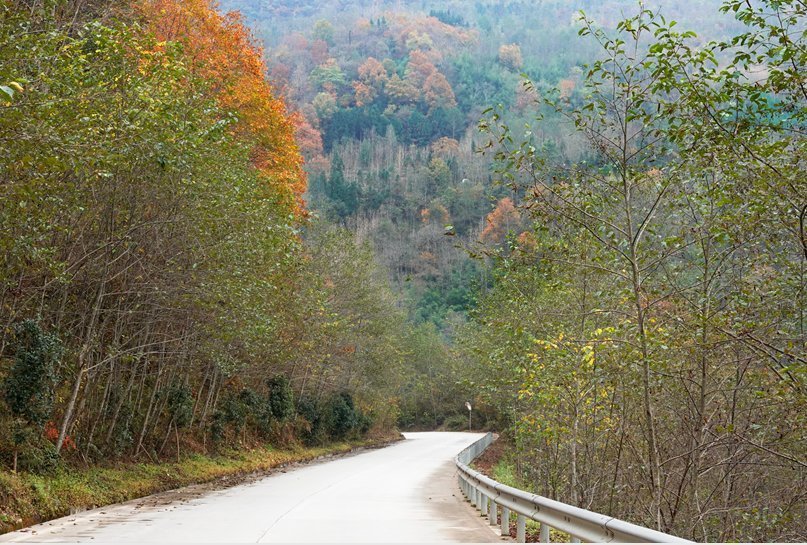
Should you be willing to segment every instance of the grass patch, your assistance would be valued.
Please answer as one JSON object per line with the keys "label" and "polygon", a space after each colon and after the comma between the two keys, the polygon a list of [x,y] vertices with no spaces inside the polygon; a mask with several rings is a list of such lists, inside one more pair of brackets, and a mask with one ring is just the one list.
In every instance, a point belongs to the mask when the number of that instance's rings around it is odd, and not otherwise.
{"label": "grass patch", "polygon": [[121,502],[180,487],[230,478],[229,484],[235,484],[249,474],[265,472],[277,467],[292,463],[310,461],[322,456],[347,453],[357,448],[376,446],[386,443],[387,439],[336,443],[324,447],[277,449],[270,446],[263,446],[242,450],[232,450],[216,455],[191,454],[180,462],[162,463],[131,463],[108,467],[62,467],[47,475],[24,473],[14,474],[0,469],[0,534],[41,522],[68,515],[73,512]]}
{"label": "grass patch", "polygon": [[515,466],[512,462],[503,458],[496,462],[492,469],[490,477],[499,482],[505,485],[513,487],[518,487],[519,484],[516,477]]}

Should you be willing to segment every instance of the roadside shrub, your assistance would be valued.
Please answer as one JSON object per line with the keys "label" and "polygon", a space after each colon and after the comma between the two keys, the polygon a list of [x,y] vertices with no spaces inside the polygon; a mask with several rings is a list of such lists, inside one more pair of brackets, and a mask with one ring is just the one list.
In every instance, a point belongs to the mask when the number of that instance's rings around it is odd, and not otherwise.
{"label": "roadside shrub", "polygon": [[218,408],[212,415],[209,429],[214,443],[220,443],[227,438],[228,430],[236,434],[243,432],[247,424],[257,425],[260,420],[257,415],[262,414],[262,404],[260,396],[253,390],[245,388],[236,393],[227,392],[220,403]]}
{"label": "roadside shrub", "polygon": [[300,439],[308,446],[320,444],[324,443],[327,439],[327,435],[322,416],[322,408],[313,398],[307,397],[301,397],[297,402],[298,423],[297,428]]}
{"label": "roadside shrub", "polygon": [[49,417],[53,403],[56,378],[55,366],[62,353],[62,345],[58,337],[44,332],[35,320],[25,320],[14,327],[16,350],[14,363],[3,385],[5,399],[13,415],[26,423],[41,430]]}
{"label": "roadside shrub", "polygon": [[175,384],[168,390],[167,399],[168,411],[175,425],[179,428],[183,428],[189,425],[193,416],[193,396],[190,387],[185,384]]}
{"label": "roadside shrub", "polygon": [[372,415],[360,411],[358,414],[358,426],[357,426],[359,434],[363,436],[369,432],[373,425],[375,420]]}
{"label": "roadside shrub", "polygon": [[43,474],[55,471],[60,466],[60,458],[53,444],[40,435],[35,433],[29,433],[20,445],[17,462],[18,471],[25,471],[30,473]]}
{"label": "roadside shrub", "polygon": [[295,407],[292,389],[288,379],[285,375],[276,375],[267,381],[268,393],[268,404],[270,413],[273,418],[279,421],[286,421],[291,419],[295,413]]}
{"label": "roadside shrub", "polygon": [[[14,332],[15,358],[9,373],[2,384],[4,397],[12,416],[12,428],[9,434],[13,444],[12,468],[15,472],[20,464],[28,468],[40,468],[47,469],[51,464],[49,447],[53,447],[43,436],[43,430],[52,410],[56,377],[55,367],[63,351],[61,341],[54,335],[45,333],[35,320],[25,320],[15,325]],[[52,453],[58,457],[54,448]]]}
{"label": "roadside shrub", "polygon": [[356,410],[353,399],[351,394],[347,392],[340,392],[332,397],[329,401],[327,408],[326,419],[326,425],[328,433],[332,439],[340,440],[345,438],[360,425],[359,415]]}
{"label": "roadside shrub", "polygon": [[468,431],[468,419],[467,415],[459,414],[455,414],[449,416],[443,421],[442,428],[447,431]]}

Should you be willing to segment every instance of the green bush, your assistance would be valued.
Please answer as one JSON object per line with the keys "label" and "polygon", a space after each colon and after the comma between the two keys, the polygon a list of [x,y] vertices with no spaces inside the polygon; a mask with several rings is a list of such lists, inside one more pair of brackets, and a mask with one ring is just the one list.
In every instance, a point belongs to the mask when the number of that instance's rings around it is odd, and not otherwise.
{"label": "green bush", "polygon": [[453,414],[455,415],[448,416],[443,422],[442,426],[445,430],[450,431],[468,431],[468,419],[467,415],[457,414]]}
{"label": "green bush", "polygon": [[300,437],[306,445],[314,445],[326,443],[327,438],[327,432],[325,428],[322,416],[322,407],[313,398],[307,397],[301,397],[297,403],[297,410],[298,416],[302,418],[307,425],[300,426]]}
{"label": "green bush", "polygon": [[15,471],[21,467],[28,470],[48,470],[54,465],[58,455],[52,445],[42,437],[42,433],[52,410],[56,377],[55,367],[63,351],[61,341],[54,335],[45,333],[35,320],[25,320],[15,325],[14,332],[15,358],[11,369],[2,386],[5,400],[12,415],[10,435],[13,444],[12,467]]}
{"label": "green bush", "polygon": [[26,424],[42,429],[50,415],[54,396],[54,387],[56,380],[55,366],[62,353],[62,342],[54,335],[46,334],[35,320],[25,320],[14,327],[16,350],[14,363],[3,385],[5,399],[13,415],[17,418],[24,420]]}
{"label": "green bush", "polygon": [[292,418],[295,413],[295,408],[292,389],[288,379],[285,375],[276,375],[267,381],[269,393],[268,402],[269,410],[272,417],[280,421],[286,421]]}
{"label": "green bush", "polygon": [[360,422],[358,413],[355,408],[353,399],[351,394],[347,392],[342,392],[333,396],[329,401],[327,406],[326,421],[326,426],[330,437],[337,440],[345,438],[358,427]]}
{"label": "green bush", "polygon": [[194,399],[190,387],[185,384],[174,384],[169,390],[167,396],[168,407],[169,413],[175,425],[179,428],[183,428],[190,424],[193,414]]}
{"label": "green bush", "polygon": [[265,414],[260,396],[250,388],[244,388],[237,393],[227,392],[224,396],[218,408],[212,415],[209,429],[214,443],[219,443],[226,439],[228,430],[239,434],[248,423],[260,428],[261,416]]}
{"label": "green bush", "polygon": [[31,435],[21,446],[18,457],[18,470],[32,473],[41,474],[51,473],[60,467],[60,458],[53,444],[39,435]]}

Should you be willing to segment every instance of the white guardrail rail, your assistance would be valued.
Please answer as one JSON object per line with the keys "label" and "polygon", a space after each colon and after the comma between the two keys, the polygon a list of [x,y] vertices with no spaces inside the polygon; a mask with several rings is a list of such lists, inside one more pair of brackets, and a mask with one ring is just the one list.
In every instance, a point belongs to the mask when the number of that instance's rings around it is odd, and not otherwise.
{"label": "white guardrail rail", "polygon": [[524,543],[526,536],[526,522],[528,518],[540,523],[540,542],[550,542],[550,528],[570,534],[573,544],[581,541],[596,543],[618,542],[627,543],[694,543],[683,539],[570,505],[504,485],[469,467],[470,463],[484,451],[494,440],[493,434],[489,433],[455,456],[460,488],[470,503],[488,517],[489,522],[493,527],[501,523],[502,535],[509,535],[511,513],[517,514],[517,542]]}

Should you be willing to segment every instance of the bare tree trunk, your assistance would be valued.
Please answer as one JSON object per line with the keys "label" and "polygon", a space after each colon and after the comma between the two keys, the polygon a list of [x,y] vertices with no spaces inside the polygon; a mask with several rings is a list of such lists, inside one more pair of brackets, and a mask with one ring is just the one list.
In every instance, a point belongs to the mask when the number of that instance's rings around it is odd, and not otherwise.
{"label": "bare tree trunk", "polygon": [[104,272],[104,277],[99,285],[89,323],[84,337],[84,341],[80,350],[78,360],[78,368],[69,401],[64,413],[56,446],[57,455],[60,452],[62,447],[72,420],[76,402],[86,368],[87,357],[91,349],[91,345],[95,336],[95,328],[99,315],[105,291],[106,281],[106,272]]}

